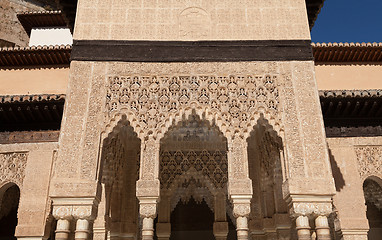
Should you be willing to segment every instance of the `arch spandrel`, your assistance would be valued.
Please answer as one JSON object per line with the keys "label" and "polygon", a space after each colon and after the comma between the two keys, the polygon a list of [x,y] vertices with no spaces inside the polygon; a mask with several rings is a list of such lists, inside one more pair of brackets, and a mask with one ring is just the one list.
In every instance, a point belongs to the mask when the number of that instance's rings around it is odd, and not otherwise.
{"label": "arch spandrel", "polygon": [[235,76],[197,75],[167,76],[109,76],[106,103],[109,121],[113,122],[120,114],[126,114],[128,120],[141,139],[152,137],[160,140],[168,130],[170,126],[175,125],[191,115],[194,110],[198,115],[216,124],[227,139],[237,136],[244,138],[248,137],[253,127],[261,115],[265,116],[276,131],[283,132],[280,112],[281,108],[280,103],[278,75],[249,75],[244,74]]}

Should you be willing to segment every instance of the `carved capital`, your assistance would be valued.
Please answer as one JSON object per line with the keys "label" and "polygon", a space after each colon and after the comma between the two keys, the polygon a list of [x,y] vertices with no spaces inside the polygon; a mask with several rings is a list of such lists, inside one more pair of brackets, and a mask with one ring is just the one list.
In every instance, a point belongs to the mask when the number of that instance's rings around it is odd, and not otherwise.
{"label": "carved capital", "polygon": [[242,217],[249,217],[250,211],[250,204],[248,203],[237,203],[239,204],[234,204],[233,209],[233,214],[235,218]]}
{"label": "carved capital", "polygon": [[332,211],[332,204],[330,203],[293,203],[291,210],[291,215],[298,216],[311,216],[309,215],[318,216],[329,216]]}
{"label": "carved capital", "polygon": [[52,214],[53,216],[56,220],[63,219],[67,220],[72,218],[72,206],[54,206],[53,209]]}
{"label": "carved capital", "polygon": [[93,210],[93,206],[89,205],[85,206],[75,206],[74,205],[72,214],[75,219],[80,219],[93,220],[95,217],[95,212],[97,212]]}
{"label": "carved capital", "polygon": [[94,220],[98,204],[98,200],[93,198],[72,198],[74,199],[68,198],[57,198],[53,200],[53,209],[52,214],[55,219],[66,219],[66,220],[74,218],[75,219]]}
{"label": "carved capital", "polygon": [[290,203],[289,202],[290,209],[290,213],[291,217],[296,218],[300,216],[307,216],[311,218],[313,218],[319,216],[328,216],[332,213],[333,209],[331,197],[330,196],[326,197],[320,197],[322,198],[316,197],[301,196],[299,197],[292,197],[292,199]]}
{"label": "carved capital", "polygon": [[155,219],[157,213],[157,209],[156,205],[158,204],[154,203],[140,203],[140,214],[141,218],[150,218]]}
{"label": "carved capital", "polygon": [[251,203],[251,197],[253,196],[236,196],[232,197],[231,195],[231,198],[233,206],[233,214],[235,218],[242,217],[249,217],[250,211],[251,213],[250,201]]}

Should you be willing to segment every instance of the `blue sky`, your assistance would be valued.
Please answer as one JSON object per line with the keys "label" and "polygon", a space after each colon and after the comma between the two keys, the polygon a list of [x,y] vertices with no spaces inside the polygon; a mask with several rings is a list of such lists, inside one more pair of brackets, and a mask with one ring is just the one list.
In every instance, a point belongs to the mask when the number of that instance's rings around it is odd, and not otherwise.
{"label": "blue sky", "polygon": [[312,38],[312,42],[382,42],[382,0],[326,0],[322,9],[311,32]]}

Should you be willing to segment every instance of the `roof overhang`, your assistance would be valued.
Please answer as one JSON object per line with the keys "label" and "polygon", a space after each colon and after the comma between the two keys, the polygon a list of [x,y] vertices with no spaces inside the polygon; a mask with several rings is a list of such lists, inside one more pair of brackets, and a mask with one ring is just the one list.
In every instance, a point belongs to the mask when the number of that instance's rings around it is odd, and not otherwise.
{"label": "roof overhang", "polygon": [[325,0],[305,0],[306,2],[307,13],[309,22],[310,29],[312,29],[314,25],[319,13],[320,13],[321,9],[323,6]]}
{"label": "roof overhang", "polygon": [[17,16],[20,22],[29,36],[30,36],[32,28],[51,27],[69,27],[69,23],[64,17],[61,12],[62,11],[39,11],[35,12],[25,12],[17,14]]}
{"label": "roof overhang", "polygon": [[70,54],[72,49],[70,45],[64,46],[54,46],[22,47],[0,48],[0,67],[18,67],[41,66],[63,66],[68,67],[70,62]]}
{"label": "roof overhang", "polygon": [[0,132],[29,131],[54,130],[59,130],[60,128],[64,105],[65,99],[65,95],[47,95],[33,95],[11,96],[0,96]]}
{"label": "roof overhang", "polygon": [[313,43],[312,46],[313,50],[313,54],[316,64],[346,63],[360,63],[364,64],[381,63],[382,61],[382,43],[325,43]]}

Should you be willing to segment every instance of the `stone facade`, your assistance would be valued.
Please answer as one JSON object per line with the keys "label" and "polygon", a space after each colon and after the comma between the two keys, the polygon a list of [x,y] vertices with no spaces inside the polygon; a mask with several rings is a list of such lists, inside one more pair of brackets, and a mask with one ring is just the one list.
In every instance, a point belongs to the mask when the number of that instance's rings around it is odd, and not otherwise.
{"label": "stone facade", "polygon": [[[0,76],[7,77],[8,88],[0,89],[3,95],[46,94],[66,94],[64,112],[60,131],[21,131],[0,133],[0,205],[0,214],[11,197],[5,197],[13,185],[17,185],[20,195],[15,236],[19,239],[56,239],[60,240],[111,239],[147,240],[194,239],[206,236],[220,240],[243,239],[263,240],[267,239],[334,240],[377,239],[381,234],[379,217],[382,205],[382,173],[381,166],[382,138],[376,133],[361,137],[365,132],[379,127],[351,128],[351,138],[338,127],[325,128],[330,137],[326,137],[318,90],[336,87],[326,81],[333,71],[344,79],[347,66],[317,66],[308,55],[297,58],[281,46],[304,45],[310,39],[305,1],[272,0],[244,1],[225,0],[215,1],[79,0],[74,36],[73,58],[69,68],[32,68],[25,70],[0,70]],[[175,58],[174,45],[179,49],[191,49],[199,54],[198,58]],[[253,60],[242,58],[231,49],[252,49],[261,56]],[[380,86],[374,79],[381,71],[379,66],[353,67],[361,72],[372,71],[373,81],[368,86]],[[138,52],[148,46],[147,55],[141,54],[144,60],[134,61],[134,55],[125,49],[129,46],[137,46]],[[78,49],[87,44],[93,47],[89,58],[78,56]],[[14,80],[30,76],[36,84],[18,86]],[[234,55],[236,59],[218,59],[221,49]],[[195,225],[182,219],[181,214],[196,217]],[[55,76],[55,83],[47,86],[47,73]],[[167,58],[162,61],[153,60],[151,52]],[[123,60],[114,58],[116,51],[127,57]],[[214,51],[206,52],[215,42],[220,44]],[[324,79],[317,86],[316,74]],[[192,213],[183,206],[195,207]],[[159,50],[149,45],[161,44]],[[48,111],[43,113],[47,119],[51,118]]]}

